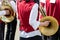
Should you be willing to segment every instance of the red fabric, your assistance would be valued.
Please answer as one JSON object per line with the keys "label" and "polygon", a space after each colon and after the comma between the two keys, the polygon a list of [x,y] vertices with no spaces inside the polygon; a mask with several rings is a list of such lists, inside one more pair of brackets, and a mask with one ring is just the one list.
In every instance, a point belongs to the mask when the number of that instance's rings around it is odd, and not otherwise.
{"label": "red fabric", "polygon": [[[30,0],[30,2],[34,1],[35,0]],[[26,0],[21,0],[24,1]]]}
{"label": "red fabric", "polygon": [[[18,17],[20,21],[20,30],[22,30],[26,32],[29,32],[34,31],[33,27],[29,25],[29,19],[30,13],[32,8],[35,3],[33,2],[29,2],[27,3],[24,1],[21,2],[17,4],[18,13]],[[33,14],[34,14],[34,13],[33,12]],[[33,19],[33,21],[34,21],[34,20]]]}
{"label": "red fabric", "polygon": [[60,0],[56,0],[56,3],[50,3],[49,0],[47,0],[46,3],[46,9],[48,17],[49,15],[55,17],[58,21],[60,26]]}
{"label": "red fabric", "polygon": [[39,17],[40,20],[44,17],[40,14]]}
{"label": "red fabric", "polygon": [[40,2],[40,6],[41,4],[44,8],[45,4],[45,3]]}

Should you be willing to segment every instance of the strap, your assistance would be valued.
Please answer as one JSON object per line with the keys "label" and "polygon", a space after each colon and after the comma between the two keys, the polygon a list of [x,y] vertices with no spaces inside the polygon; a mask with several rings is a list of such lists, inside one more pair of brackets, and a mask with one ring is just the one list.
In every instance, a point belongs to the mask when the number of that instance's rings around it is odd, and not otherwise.
{"label": "strap", "polygon": [[42,17],[46,16],[46,11],[45,13],[44,9],[40,3],[39,10],[39,12],[42,12],[40,13],[44,16]]}

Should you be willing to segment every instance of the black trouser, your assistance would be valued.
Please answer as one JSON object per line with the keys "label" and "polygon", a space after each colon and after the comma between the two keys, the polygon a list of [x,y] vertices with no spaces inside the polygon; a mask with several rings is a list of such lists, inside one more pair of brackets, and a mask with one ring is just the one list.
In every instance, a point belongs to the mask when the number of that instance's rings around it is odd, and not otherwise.
{"label": "black trouser", "polygon": [[35,37],[26,38],[20,37],[20,40],[42,40],[42,37],[40,36],[33,36]]}
{"label": "black trouser", "polygon": [[16,17],[12,22],[8,23],[7,24],[7,31],[6,36],[6,40],[14,40],[16,29],[17,21]]}
{"label": "black trouser", "polygon": [[4,40],[4,35],[5,23],[3,22],[1,23],[0,24],[0,40]]}
{"label": "black trouser", "polygon": [[56,34],[53,35],[49,37],[45,36],[44,37],[45,40],[47,40],[47,38],[50,40],[60,40],[60,26],[59,29]]}

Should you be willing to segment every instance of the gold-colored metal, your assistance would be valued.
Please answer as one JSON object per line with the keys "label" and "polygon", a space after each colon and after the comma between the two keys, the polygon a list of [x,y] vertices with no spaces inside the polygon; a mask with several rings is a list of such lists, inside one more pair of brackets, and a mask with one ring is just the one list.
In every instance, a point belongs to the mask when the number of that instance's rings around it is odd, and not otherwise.
{"label": "gold-colored metal", "polygon": [[43,16],[43,17],[40,21],[40,22],[49,21],[50,21],[50,22],[49,26],[45,27],[46,26],[39,26],[39,30],[43,35],[47,36],[51,36],[55,34],[58,30],[59,26],[57,19],[51,16],[47,16],[45,11],[44,10],[42,6],[41,5],[39,9],[40,11]]}
{"label": "gold-colored metal", "polygon": [[2,3],[1,9],[0,10],[9,10],[10,14],[8,15],[0,16],[0,18],[3,22],[8,23],[14,20],[14,18],[16,15],[14,14],[16,14],[13,10],[9,2],[7,1],[9,0],[3,0]]}

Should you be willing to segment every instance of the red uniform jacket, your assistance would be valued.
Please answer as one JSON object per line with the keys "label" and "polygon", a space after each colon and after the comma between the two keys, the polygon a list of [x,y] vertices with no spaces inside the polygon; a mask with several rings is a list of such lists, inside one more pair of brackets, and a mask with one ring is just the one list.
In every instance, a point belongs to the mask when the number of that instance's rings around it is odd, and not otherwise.
{"label": "red uniform jacket", "polygon": [[[31,25],[30,27],[29,20],[30,13],[32,8],[35,3],[31,0],[30,2],[26,3],[25,1],[19,2],[17,2],[18,13],[18,17],[20,21],[20,30],[22,31],[29,32],[34,31],[33,27]],[[34,14],[34,13],[33,12],[33,14]]]}
{"label": "red uniform jacket", "polygon": [[48,15],[53,16],[58,20],[60,26],[60,0],[56,0],[56,2],[54,3],[50,3],[49,0],[46,0],[46,7],[47,15],[50,16]]}

